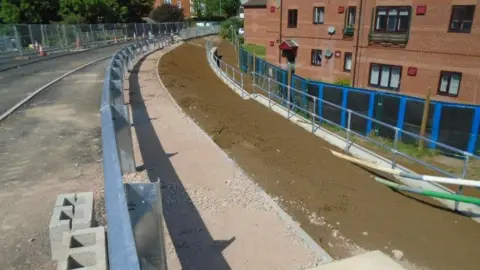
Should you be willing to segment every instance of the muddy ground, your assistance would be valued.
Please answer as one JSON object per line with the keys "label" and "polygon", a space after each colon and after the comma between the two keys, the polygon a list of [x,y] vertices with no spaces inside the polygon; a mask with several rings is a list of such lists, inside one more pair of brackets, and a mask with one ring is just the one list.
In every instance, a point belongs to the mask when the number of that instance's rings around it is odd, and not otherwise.
{"label": "muddy ground", "polygon": [[[325,148],[332,146],[254,101],[244,101],[219,80],[209,67],[205,58],[205,49],[198,45],[186,44],[161,58],[159,70],[162,80],[180,106],[256,181],[290,213],[314,239],[335,258],[342,258],[369,250],[378,249],[399,259],[404,266],[411,269],[477,269],[477,259],[480,255],[477,243],[480,238],[480,226],[472,220],[445,209],[434,201],[421,197],[395,192],[373,180],[374,175],[368,171],[332,156]],[[225,57],[231,57],[223,53],[221,44],[219,53]]]}

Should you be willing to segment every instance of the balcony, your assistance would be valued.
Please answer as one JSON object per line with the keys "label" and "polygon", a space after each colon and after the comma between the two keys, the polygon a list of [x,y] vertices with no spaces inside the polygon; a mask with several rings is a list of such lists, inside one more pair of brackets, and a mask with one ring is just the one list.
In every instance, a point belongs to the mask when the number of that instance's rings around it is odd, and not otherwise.
{"label": "balcony", "polygon": [[355,27],[352,25],[346,25],[344,29],[343,30],[343,38],[346,39],[352,39],[354,35],[355,31]]}
{"label": "balcony", "polygon": [[408,32],[404,33],[379,32],[371,32],[369,35],[369,39],[370,43],[373,43],[385,45],[394,45],[401,46],[405,47],[408,42],[409,36]]}

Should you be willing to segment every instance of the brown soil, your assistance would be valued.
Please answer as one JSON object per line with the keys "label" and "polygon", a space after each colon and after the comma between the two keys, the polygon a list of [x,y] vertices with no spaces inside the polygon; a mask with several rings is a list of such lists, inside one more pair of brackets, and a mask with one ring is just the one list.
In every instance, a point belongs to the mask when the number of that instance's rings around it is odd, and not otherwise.
{"label": "brown soil", "polygon": [[[344,258],[357,251],[351,248],[356,245],[368,250],[379,249],[390,254],[393,249],[402,250],[408,262],[434,269],[475,269],[480,252],[477,245],[480,234],[479,225],[470,219],[451,212],[430,199],[395,192],[374,181],[372,173],[332,156],[324,147],[333,147],[254,101],[244,101],[217,78],[208,66],[205,55],[205,49],[197,45],[185,44],[162,58],[159,69],[162,80],[180,106],[258,183],[272,196],[282,198],[284,207],[320,245],[335,258]],[[326,226],[320,222],[313,222],[309,213],[315,213],[326,221]],[[220,52],[225,59],[236,56],[224,54],[220,46]],[[347,239],[342,239],[337,230]]]}

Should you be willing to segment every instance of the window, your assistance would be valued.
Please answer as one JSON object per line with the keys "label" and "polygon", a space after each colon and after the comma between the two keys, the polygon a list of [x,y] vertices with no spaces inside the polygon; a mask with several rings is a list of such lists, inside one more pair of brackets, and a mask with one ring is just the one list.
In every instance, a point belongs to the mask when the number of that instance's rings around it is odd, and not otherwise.
{"label": "window", "polygon": [[376,16],[375,31],[380,32],[407,32],[409,28],[410,22],[410,7],[377,7]]}
{"label": "window", "polygon": [[322,58],[322,50],[318,50],[314,49],[311,52],[311,65],[316,66],[321,66]]}
{"label": "window", "polygon": [[172,4],[172,0],[164,0],[164,4]]}
{"label": "window", "polygon": [[181,1],[177,0],[177,6],[178,8],[182,8],[182,4]]}
{"label": "window", "polygon": [[288,10],[288,28],[296,28],[297,26],[297,20],[298,10],[296,9],[290,9],[292,10]]}
{"label": "window", "polygon": [[400,86],[401,72],[402,68],[399,66],[386,65],[378,64],[371,64],[370,69],[370,79],[369,84],[375,87],[396,90],[398,90]]}
{"label": "window", "polygon": [[442,71],[440,76],[440,80],[439,84],[438,93],[442,95],[454,96],[458,96],[462,74],[457,72],[450,72]]}
{"label": "window", "polygon": [[468,33],[471,31],[474,14],[475,10],[475,6],[471,5],[472,6],[453,6],[452,9],[451,19],[449,29],[449,31],[454,32],[463,32]]}
{"label": "window", "polygon": [[313,22],[315,24],[323,24],[324,22],[324,7],[314,7]]}
{"label": "window", "polygon": [[347,26],[352,25],[352,26],[355,25],[356,17],[356,7],[349,7],[346,16],[346,24]]}
{"label": "window", "polygon": [[348,52],[345,52],[344,59],[344,71],[349,72],[351,71],[352,67],[352,53]]}

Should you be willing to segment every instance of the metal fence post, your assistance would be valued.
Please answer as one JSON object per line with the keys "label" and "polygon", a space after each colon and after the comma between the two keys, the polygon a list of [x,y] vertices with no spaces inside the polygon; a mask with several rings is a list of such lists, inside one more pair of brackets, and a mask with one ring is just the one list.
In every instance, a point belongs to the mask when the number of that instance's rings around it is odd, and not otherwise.
{"label": "metal fence post", "polygon": [[291,96],[291,89],[289,84],[287,87],[287,100],[288,98],[287,105],[288,106],[287,113],[287,119],[289,119],[290,115],[291,108],[291,104],[290,100]]}
{"label": "metal fence post", "polygon": [[105,41],[109,40],[107,38],[107,34],[105,29],[105,25],[103,24],[101,24],[104,35],[104,37]]}
{"label": "metal fence post", "polygon": [[90,31],[92,35],[92,39],[94,47],[96,44],[96,40],[94,32],[91,24],[89,24]]}
{"label": "metal fence post", "polygon": [[346,136],[347,141],[345,149],[346,152],[348,152],[349,147],[351,139],[351,111],[349,108],[347,111],[348,116],[347,114],[347,132]]}
{"label": "metal fence post", "polygon": [[16,26],[16,25],[11,26],[13,27],[17,45],[17,48],[19,52],[20,56],[23,56],[23,50],[20,38],[17,27]]}
{"label": "metal fence post", "polygon": [[68,42],[66,30],[66,25],[64,24],[62,25],[62,29],[65,45],[65,47],[68,47],[69,43]]}
{"label": "metal fence post", "polygon": [[29,28],[30,42],[31,44],[35,44],[35,41],[32,33],[31,24],[29,24],[28,27]]}
{"label": "metal fence post", "polygon": [[[462,171],[461,176],[462,179],[466,179],[467,174],[468,166],[470,155],[470,153],[466,152],[463,154],[465,155],[464,164]],[[462,194],[463,192],[463,187],[464,186],[460,185],[457,191],[457,194]],[[458,210],[459,203],[457,200],[455,203],[455,210]]]}
{"label": "metal fence post", "polygon": [[399,133],[399,128],[395,128],[394,143],[394,148],[392,149],[393,153],[392,158],[392,169],[395,169],[396,167],[396,157],[398,145]]}
{"label": "metal fence post", "polygon": [[44,43],[46,43],[46,39],[45,35],[44,30],[45,25],[40,25],[41,37],[42,38],[41,43],[43,45],[48,45]]}
{"label": "metal fence post", "polygon": [[267,88],[268,92],[268,106],[270,110],[271,106],[271,78],[268,78],[268,84],[267,86],[268,90]]}
{"label": "metal fence post", "polygon": [[143,35],[141,36],[145,37],[146,36],[145,33],[146,29],[145,31],[145,23],[142,24],[143,28]]}
{"label": "metal fence post", "polygon": [[311,113],[312,131],[312,133],[315,133],[315,113],[316,103],[316,99],[314,98],[313,100],[314,104],[313,102],[313,107]]}

